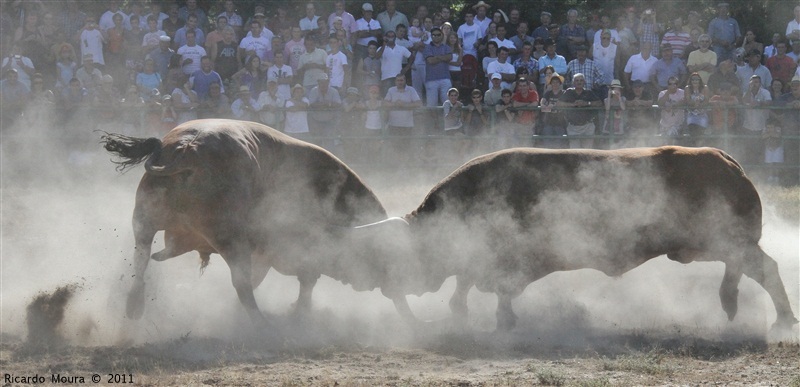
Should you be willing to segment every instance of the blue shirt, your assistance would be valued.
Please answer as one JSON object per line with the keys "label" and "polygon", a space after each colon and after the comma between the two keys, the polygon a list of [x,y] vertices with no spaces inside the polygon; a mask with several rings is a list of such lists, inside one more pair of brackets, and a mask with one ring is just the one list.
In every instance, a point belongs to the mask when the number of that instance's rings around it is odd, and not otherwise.
{"label": "blue shirt", "polygon": [[663,59],[657,61],[654,65],[652,70],[656,77],[658,85],[661,89],[666,89],[668,85],[668,80],[671,76],[675,76],[681,79],[687,72],[686,67],[680,59],[674,57],[669,64]]}
{"label": "blue shirt", "polygon": [[423,52],[423,57],[426,61],[426,82],[429,81],[445,79],[450,79],[449,65],[447,60],[434,64],[427,63],[427,59],[433,56],[448,55],[452,55],[452,48],[448,45],[443,43],[437,46],[432,43],[425,45]]}
{"label": "blue shirt", "polygon": [[721,40],[733,44],[741,35],[740,29],[738,23],[735,19],[728,17],[727,19],[723,19],[716,17],[708,24],[708,35],[714,40]]}
{"label": "blue shirt", "polygon": [[213,70],[209,73],[204,73],[201,69],[192,74],[191,79],[192,89],[197,93],[199,100],[204,100],[208,95],[211,83],[216,82],[220,84],[222,93],[225,92],[222,80],[219,74]]}
{"label": "blue shirt", "polygon": [[539,58],[538,71],[539,69],[539,84],[543,84],[545,79],[544,68],[549,65],[553,66],[556,72],[560,74],[566,74],[567,70],[567,64],[566,60],[563,56],[556,54],[554,58],[551,59],[547,54]]}

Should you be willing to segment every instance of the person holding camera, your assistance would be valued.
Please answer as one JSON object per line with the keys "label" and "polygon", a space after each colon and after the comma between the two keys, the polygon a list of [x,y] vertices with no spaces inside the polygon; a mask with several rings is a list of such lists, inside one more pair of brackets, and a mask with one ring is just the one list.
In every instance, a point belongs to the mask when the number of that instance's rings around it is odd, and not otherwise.
{"label": "person holding camera", "polygon": [[663,27],[657,23],[656,15],[656,11],[647,8],[640,16],[640,21],[638,25],[637,34],[639,37],[640,44],[644,42],[650,42],[652,51],[650,55],[658,56],[659,52],[659,45],[660,37],[663,31]]}
{"label": "person holding camera", "polygon": [[17,71],[18,80],[30,89],[31,85],[31,77],[35,72],[34,65],[30,58],[22,55],[22,49],[21,44],[17,43],[13,45],[11,52],[7,57],[3,59],[0,70],[0,73],[7,74],[8,69],[13,69]]}
{"label": "person holding camera", "polygon": [[731,58],[733,50],[739,46],[742,38],[742,35],[737,21],[729,16],[729,3],[719,3],[717,7],[718,16],[711,21],[708,26],[708,34],[712,40],[712,49],[717,55],[718,63],[724,60]]}

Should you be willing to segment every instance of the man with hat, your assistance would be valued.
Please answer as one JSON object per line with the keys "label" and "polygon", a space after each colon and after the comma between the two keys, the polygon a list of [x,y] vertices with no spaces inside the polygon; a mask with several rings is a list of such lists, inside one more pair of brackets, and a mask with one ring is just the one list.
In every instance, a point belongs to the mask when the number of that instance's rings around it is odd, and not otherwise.
{"label": "man with hat", "polygon": [[257,113],[260,109],[257,101],[252,96],[249,86],[243,84],[239,89],[236,100],[231,104],[231,110],[234,118],[246,121],[257,121]]}
{"label": "man with hat", "polygon": [[576,47],[576,58],[568,63],[567,66],[566,78],[568,83],[567,87],[572,86],[572,79],[574,75],[580,73],[584,75],[585,84],[584,87],[589,90],[597,91],[599,96],[605,95],[606,91],[606,88],[599,89],[604,86],[607,87],[608,85],[603,85],[602,82],[604,75],[592,59],[587,59],[587,54],[588,48],[584,45],[580,45]]}
{"label": "man with hat", "polygon": [[488,90],[484,93],[484,103],[488,106],[492,107],[501,101],[502,95],[502,76],[498,73],[493,73],[490,77],[490,86]]}
{"label": "man with hat", "polygon": [[533,31],[531,35],[533,39],[539,38],[546,39],[551,37],[549,33],[549,26],[552,20],[552,14],[546,11],[542,11],[540,15],[540,20],[541,24]]}
{"label": "man with hat", "polygon": [[[788,165],[800,165],[800,142],[797,138],[800,134],[800,75],[795,75],[790,82],[790,92],[782,95],[777,99],[776,105],[784,107],[791,108],[791,110],[782,110],[782,133],[786,136],[793,136],[795,139],[787,138],[783,138],[784,146],[784,162]],[[795,169],[786,169],[781,179],[784,184],[797,185],[800,181],[800,173]]]}
{"label": "man with hat", "polygon": [[364,3],[362,6],[362,17],[356,21],[355,37],[356,41],[354,48],[355,61],[356,63],[367,56],[368,46],[371,41],[378,42],[378,38],[382,33],[382,29],[380,24],[377,20],[373,19],[373,7],[371,3]]}
{"label": "man with hat", "polygon": [[753,75],[758,75],[760,78],[760,85],[763,87],[771,85],[772,81],[772,76],[769,70],[765,66],[761,65],[761,53],[758,49],[754,49],[747,53],[745,65],[736,67],[736,75],[739,80],[740,90],[745,91],[749,89],[751,84],[751,79]]}
{"label": "man with hat", "polygon": [[686,85],[687,71],[686,67],[680,59],[674,58],[672,45],[669,43],[665,43],[661,45],[661,50],[662,58],[653,65],[653,82],[658,91],[666,90],[668,85],[668,79],[673,76],[677,77],[679,80],[679,85]]}
{"label": "man with hat", "polygon": [[487,28],[491,22],[491,18],[487,16],[487,11],[491,6],[482,0],[479,1],[479,2],[472,6],[472,8],[475,12],[475,23],[481,27],[481,35],[485,36]]}
{"label": "man with hat", "polygon": [[729,3],[719,3],[717,6],[717,17],[711,20],[708,26],[708,34],[712,40],[712,49],[717,55],[718,62],[730,58],[733,50],[741,44],[742,35],[737,21],[729,16]]}

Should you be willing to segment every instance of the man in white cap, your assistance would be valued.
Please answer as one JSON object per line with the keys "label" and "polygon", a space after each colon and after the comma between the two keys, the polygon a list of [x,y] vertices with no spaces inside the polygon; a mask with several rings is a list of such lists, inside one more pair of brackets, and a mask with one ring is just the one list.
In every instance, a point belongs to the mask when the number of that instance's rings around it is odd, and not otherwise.
{"label": "man in white cap", "polygon": [[498,73],[493,73],[490,77],[490,86],[488,90],[484,93],[484,103],[488,106],[493,106],[500,102],[502,98],[502,76]]}
{"label": "man in white cap", "polygon": [[354,51],[356,62],[367,56],[367,47],[369,42],[373,41],[377,42],[377,37],[382,34],[382,29],[380,24],[377,20],[373,19],[373,7],[371,3],[364,3],[362,6],[362,13],[363,17],[357,20],[355,34],[356,44],[354,47]]}

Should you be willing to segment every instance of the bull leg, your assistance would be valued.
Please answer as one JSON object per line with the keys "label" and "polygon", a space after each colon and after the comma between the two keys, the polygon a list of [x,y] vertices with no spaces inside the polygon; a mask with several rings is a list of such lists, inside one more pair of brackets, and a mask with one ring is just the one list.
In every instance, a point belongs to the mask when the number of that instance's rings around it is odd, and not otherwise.
{"label": "bull leg", "polygon": [[298,280],[300,284],[298,299],[295,306],[295,313],[307,313],[310,311],[312,303],[312,295],[313,289],[320,275],[321,274],[315,273],[301,272],[298,276]]}
{"label": "bull leg", "polygon": [[145,296],[144,292],[145,286],[144,275],[150,259],[151,245],[156,232],[155,228],[148,225],[146,226],[137,222],[134,225],[134,229],[136,244],[133,258],[134,266],[133,284],[128,294],[126,304],[126,314],[128,318],[138,320],[143,316]]}
{"label": "bull leg", "polygon": [[260,311],[254,297],[251,275],[251,257],[252,251],[245,248],[239,247],[234,248],[229,251],[219,250],[227,263],[231,271],[232,282],[241,303],[246,310],[251,320],[257,326],[267,326],[267,321]]}
{"label": "bull leg", "polygon": [[390,297],[394,304],[397,311],[405,323],[413,327],[419,326],[422,322],[416,318],[410,308],[405,295],[395,295]]}
{"label": "bull leg", "polygon": [[777,263],[758,246],[754,246],[747,249],[743,266],[744,274],[758,282],[767,292],[770,296],[772,300],[777,313],[777,319],[772,328],[790,328],[798,322],[793,313],[786,291],[779,274]]}
{"label": "bull leg", "polygon": [[515,327],[517,318],[513,310],[512,303],[513,295],[507,292],[497,292],[498,301],[498,305],[496,313],[497,325],[497,331],[509,331]]}
{"label": "bull leg", "polygon": [[449,306],[453,315],[454,321],[457,323],[466,323],[468,316],[467,296],[474,283],[471,279],[468,279],[464,276],[460,275],[456,277],[456,289],[449,302]]}
{"label": "bull leg", "polygon": [[738,285],[743,274],[739,265],[731,263],[726,263],[726,268],[722,283],[719,291],[720,301],[723,309],[727,314],[729,320],[732,321],[737,313],[738,307]]}

